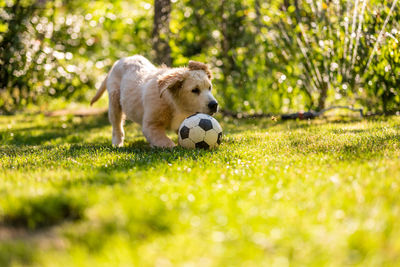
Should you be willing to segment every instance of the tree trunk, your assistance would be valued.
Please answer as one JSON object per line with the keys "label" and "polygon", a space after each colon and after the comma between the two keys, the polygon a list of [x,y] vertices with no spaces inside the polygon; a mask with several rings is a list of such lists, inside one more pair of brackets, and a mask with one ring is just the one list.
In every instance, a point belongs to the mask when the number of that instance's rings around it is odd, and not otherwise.
{"label": "tree trunk", "polygon": [[222,68],[223,77],[222,84],[222,95],[224,99],[225,103],[225,107],[231,108],[233,104],[232,101],[231,97],[229,97],[226,91],[228,87],[228,78],[231,72],[231,67],[229,57],[230,44],[228,34],[228,27],[227,16],[223,13],[225,13],[225,0],[222,0],[221,5],[220,11],[221,25],[221,31],[222,35],[221,42],[221,52],[223,64],[221,68]]}
{"label": "tree trunk", "polygon": [[328,88],[326,84],[324,83],[322,88],[320,88],[320,94],[318,100],[318,111],[320,111],[325,108],[325,106],[327,95]]}
{"label": "tree trunk", "polygon": [[154,0],[154,20],[152,38],[153,51],[153,56],[156,63],[161,64],[165,64],[168,66],[170,66],[172,62],[171,57],[171,49],[168,42],[169,40],[170,31],[169,27],[171,8],[171,0]]}

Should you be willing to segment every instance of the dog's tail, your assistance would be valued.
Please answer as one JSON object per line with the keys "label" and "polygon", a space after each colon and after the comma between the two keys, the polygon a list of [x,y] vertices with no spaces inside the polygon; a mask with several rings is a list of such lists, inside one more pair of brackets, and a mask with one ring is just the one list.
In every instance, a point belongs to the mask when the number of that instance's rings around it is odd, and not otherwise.
{"label": "dog's tail", "polygon": [[106,84],[108,77],[108,73],[106,77],[104,80],[101,85],[96,94],[93,98],[90,103],[90,105],[93,105],[102,95],[106,89]]}

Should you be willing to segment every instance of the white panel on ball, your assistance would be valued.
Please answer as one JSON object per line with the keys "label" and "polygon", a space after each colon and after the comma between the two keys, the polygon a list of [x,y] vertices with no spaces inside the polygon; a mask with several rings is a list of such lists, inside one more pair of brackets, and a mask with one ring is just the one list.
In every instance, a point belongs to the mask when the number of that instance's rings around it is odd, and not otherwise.
{"label": "white panel on ball", "polygon": [[195,143],[191,140],[189,139],[191,138],[187,138],[183,139],[179,138],[179,143],[182,147],[189,148],[195,148]]}
{"label": "white panel on ball", "polygon": [[202,113],[197,114],[195,115],[201,119],[212,119],[213,117],[209,115]]}
{"label": "white panel on ball", "polygon": [[185,126],[189,128],[192,128],[198,125],[198,124],[200,120],[200,116],[199,118],[196,114],[195,116],[190,117],[185,120]]}
{"label": "white panel on ball", "polygon": [[222,132],[222,128],[216,119],[212,118],[213,130],[214,128],[217,133],[218,133]]}
{"label": "white panel on ball", "polygon": [[210,129],[212,130],[207,131],[204,140],[210,147],[214,147],[217,143],[218,138],[218,134],[214,129]]}
{"label": "white panel on ball", "polygon": [[204,140],[205,132],[205,131],[198,126],[194,126],[196,127],[191,128],[189,133],[189,137],[192,141],[196,143]]}

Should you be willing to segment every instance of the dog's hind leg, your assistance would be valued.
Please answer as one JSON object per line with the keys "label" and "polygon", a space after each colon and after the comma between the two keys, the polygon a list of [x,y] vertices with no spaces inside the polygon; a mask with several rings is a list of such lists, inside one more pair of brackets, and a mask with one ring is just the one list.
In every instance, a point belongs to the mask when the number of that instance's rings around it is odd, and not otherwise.
{"label": "dog's hind leg", "polygon": [[113,130],[112,131],[112,143],[114,146],[121,147],[123,146],[124,138],[124,131],[123,127],[124,119],[124,115],[121,108],[120,101],[120,90],[119,86],[114,88],[109,88],[109,114],[108,112],[109,119],[112,125]]}

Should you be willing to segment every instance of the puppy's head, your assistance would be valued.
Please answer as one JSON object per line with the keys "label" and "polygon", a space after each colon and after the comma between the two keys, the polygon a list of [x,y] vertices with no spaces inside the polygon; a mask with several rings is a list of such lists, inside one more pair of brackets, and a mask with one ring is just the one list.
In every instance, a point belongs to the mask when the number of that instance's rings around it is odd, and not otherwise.
{"label": "puppy's head", "polygon": [[194,61],[190,61],[188,67],[189,68],[180,68],[172,69],[159,79],[158,83],[160,91],[160,97],[165,93],[169,94],[177,107],[189,113],[197,113],[197,112],[209,114],[214,114],[218,108],[218,104],[212,93],[212,85],[211,81],[212,77],[211,73],[206,64]]}

